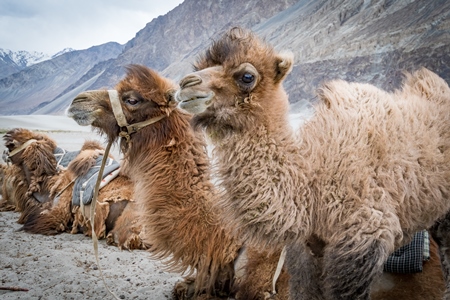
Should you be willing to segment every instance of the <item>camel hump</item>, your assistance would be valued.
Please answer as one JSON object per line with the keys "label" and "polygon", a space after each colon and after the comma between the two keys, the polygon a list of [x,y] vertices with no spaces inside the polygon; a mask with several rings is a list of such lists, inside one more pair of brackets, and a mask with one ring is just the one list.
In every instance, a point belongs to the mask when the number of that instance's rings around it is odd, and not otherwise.
{"label": "camel hump", "polygon": [[413,94],[421,96],[430,101],[435,102],[441,104],[448,104],[450,100],[450,89],[446,81],[435,73],[425,68],[422,68],[412,73],[405,73],[406,78],[401,93],[406,96]]}
{"label": "camel hump", "polygon": [[90,169],[97,165],[100,156],[100,161],[104,153],[104,149],[98,141],[94,140],[86,140],[83,145],[80,151],[75,154],[77,154],[70,162],[67,167],[75,176],[80,177],[84,176],[88,173]]}
{"label": "camel hump", "polygon": [[75,159],[70,162],[68,166],[68,170],[69,170],[75,175],[73,176],[80,177],[85,176],[91,168],[95,166],[97,163],[97,158],[103,154],[99,153],[99,150],[84,150],[79,153],[75,158]]}

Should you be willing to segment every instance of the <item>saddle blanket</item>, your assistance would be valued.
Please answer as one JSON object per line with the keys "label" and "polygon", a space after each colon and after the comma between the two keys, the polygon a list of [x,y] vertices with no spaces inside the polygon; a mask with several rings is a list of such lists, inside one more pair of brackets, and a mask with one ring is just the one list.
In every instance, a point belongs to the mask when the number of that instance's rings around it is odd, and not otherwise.
{"label": "saddle blanket", "polygon": [[414,237],[410,243],[398,249],[391,254],[388,258],[384,266],[384,271],[394,273],[413,273],[422,272],[423,268],[423,261],[430,260],[430,249],[429,247],[430,243],[429,234],[426,230],[422,230],[424,231],[417,232]]}
{"label": "saddle blanket", "polygon": [[79,151],[68,151],[62,148],[58,147],[56,147],[54,151],[54,155],[57,162],[57,166],[61,166],[66,168],[71,161],[81,152]]}
{"label": "saddle blanket", "polygon": [[[96,158],[96,163],[83,177],[78,177],[75,181],[72,197],[72,205],[78,206],[82,205],[88,205],[91,203],[94,193],[95,186],[103,158],[103,154]],[[120,169],[120,164],[113,159],[109,158],[106,161],[104,171],[102,175],[102,181],[99,188],[103,187],[113,179],[118,176]],[[54,152],[58,165],[65,167],[81,152],[79,151],[67,151],[59,147],[57,147]]]}

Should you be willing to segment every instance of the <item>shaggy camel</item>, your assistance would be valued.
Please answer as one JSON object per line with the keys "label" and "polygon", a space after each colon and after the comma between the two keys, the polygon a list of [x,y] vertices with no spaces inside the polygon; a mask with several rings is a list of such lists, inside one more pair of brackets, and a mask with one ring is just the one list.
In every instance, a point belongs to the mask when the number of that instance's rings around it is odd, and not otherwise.
{"label": "shaggy camel", "polygon": [[[4,136],[5,144],[10,153],[10,161],[21,169],[27,182],[33,182],[26,193],[29,197],[21,197],[34,204],[24,208],[26,216],[23,228],[27,232],[51,235],[66,231],[73,233],[82,232],[87,236],[91,235],[92,230],[89,218],[89,210],[90,206],[73,203],[74,196],[81,188],[75,179],[82,178],[101,157],[103,150],[102,146],[96,141],[86,141],[80,151],[72,152],[67,152],[57,147],[55,142],[45,134],[37,133],[24,129],[13,129]],[[108,244],[116,245],[120,248],[131,249],[146,249],[139,236],[141,226],[136,223],[137,205],[132,201],[133,195],[133,186],[129,178],[120,174],[100,190],[96,209],[94,226],[96,234],[99,238],[107,238]],[[34,199],[45,199],[48,201],[38,201]],[[33,197],[38,191],[39,197]],[[84,193],[88,193],[88,189],[84,189]],[[31,187],[35,188],[30,191]]]}
{"label": "shaggy camel", "polygon": [[[176,95],[181,107],[194,114],[192,121],[194,129],[203,128],[214,146],[213,154],[217,164],[216,174],[219,184],[225,192],[220,202],[226,223],[233,225],[233,231],[239,234],[245,243],[262,248],[287,244],[287,266],[290,276],[290,298],[295,299],[369,299],[372,283],[382,272],[385,261],[395,249],[409,242],[415,232],[429,228],[437,221],[444,217],[450,206],[450,89],[444,81],[432,72],[422,69],[407,77],[402,89],[394,93],[387,93],[371,85],[334,81],[326,84],[319,92],[319,101],[314,115],[295,135],[288,121],[289,100],[281,83],[293,66],[292,54],[278,53],[268,44],[247,30],[235,27],[214,43],[195,63],[195,72],[184,77],[180,83],[181,88]],[[433,236],[442,249],[447,249],[450,245],[447,241],[448,222],[440,222]],[[444,273],[448,274],[448,256],[443,256]]]}
{"label": "shaggy camel", "polygon": [[195,272],[195,282],[186,281],[175,287],[174,298],[198,298],[230,295],[230,287],[233,283],[234,275],[233,263],[240,247],[219,223],[218,211],[213,210],[213,202],[217,201],[214,187],[210,180],[208,157],[202,135],[193,131],[189,124],[190,116],[178,109],[172,95],[176,88],[175,84],[144,66],[134,65],[128,67],[126,77],[117,84],[115,90],[100,90],[81,93],[74,99],[67,112],[68,116],[73,118],[79,125],[92,125],[107,136],[111,142],[123,137],[120,144],[127,167],[127,171],[135,185],[135,200],[142,205],[142,221],[146,229],[144,239],[152,243],[150,251],[155,258],[162,259],[170,270],[191,275]]}

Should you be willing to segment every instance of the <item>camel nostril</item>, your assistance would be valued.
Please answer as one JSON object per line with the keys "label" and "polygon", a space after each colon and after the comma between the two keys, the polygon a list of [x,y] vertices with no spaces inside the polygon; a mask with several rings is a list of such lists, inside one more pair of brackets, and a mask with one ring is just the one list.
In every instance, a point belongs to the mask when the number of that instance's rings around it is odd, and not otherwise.
{"label": "camel nostril", "polygon": [[83,102],[87,100],[87,97],[85,96],[80,96],[80,95],[76,97],[72,100],[72,104],[73,103]]}
{"label": "camel nostril", "polygon": [[199,76],[195,75],[188,75],[181,80],[180,85],[181,88],[185,88],[187,87],[196,85],[202,83],[202,79]]}

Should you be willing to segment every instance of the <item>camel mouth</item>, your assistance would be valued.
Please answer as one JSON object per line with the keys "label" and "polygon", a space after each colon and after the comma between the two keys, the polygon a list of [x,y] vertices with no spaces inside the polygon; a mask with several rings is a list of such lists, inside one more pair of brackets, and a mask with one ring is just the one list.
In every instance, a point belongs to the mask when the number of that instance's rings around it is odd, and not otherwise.
{"label": "camel mouth", "polygon": [[89,96],[92,92],[88,91],[80,94],[75,97],[72,102],[66,110],[65,112],[66,116],[73,119],[78,125],[83,126],[87,126],[92,125],[95,120],[96,114],[100,111],[93,106],[92,106],[89,100]]}
{"label": "camel mouth", "polygon": [[72,118],[78,125],[83,126],[88,126],[93,124],[91,123],[95,120],[91,115],[91,114],[84,112],[86,111],[76,109],[71,104],[71,106],[67,108],[65,113],[67,117]]}
{"label": "camel mouth", "polygon": [[206,110],[211,103],[215,95],[214,92],[210,92],[205,95],[203,94],[191,95],[178,91],[175,96],[177,101],[180,108],[189,112],[189,113],[196,114],[200,113]]}

